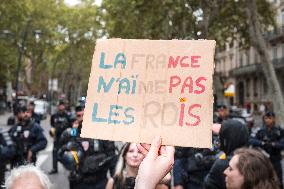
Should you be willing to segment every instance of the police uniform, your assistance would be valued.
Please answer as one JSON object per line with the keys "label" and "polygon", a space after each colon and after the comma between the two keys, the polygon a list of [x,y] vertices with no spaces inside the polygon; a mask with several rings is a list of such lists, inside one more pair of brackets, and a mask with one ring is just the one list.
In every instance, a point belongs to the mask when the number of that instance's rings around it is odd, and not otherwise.
{"label": "police uniform", "polygon": [[63,131],[69,127],[71,126],[69,117],[66,112],[57,112],[51,116],[50,122],[51,124],[51,134],[54,138],[53,155],[52,153],[53,161],[53,171],[57,172],[57,161],[58,163],[57,156],[58,150],[60,147],[59,139]]}
{"label": "police uniform", "polygon": [[255,131],[255,133],[252,133],[249,141],[252,146],[261,148],[268,155],[270,160],[274,167],[278,176],[279,180],[282,181],[282,170],[281,161],[282,157],[281,156],[281,152],[284,148],[284,131],[279,126],[275,126],[275,125],[270,128],[268,128],[265,124],[263,127]]}
{"label": "police uniform", "polygon": [[215,157],[216,152],[212,150],[208,149],[187,148],[183,148],[179,147],[177,148],[176,149],[176,159],[174,166],[173,172],[174,180],[174,186],[182,185],[184,188],[197,189],[201,189],[203,186],[203,181],[205,177],[209,171],[214,162],[216,158]]}
{"label": "police uniform", "polygon": [[[107,173],[109,169],[112,175],[115,167],[115,149],[114,142],[90,139],[80,138],[78,131],[77,137],[75,134],[77,129],[73,128],[71,129],[67,129],[62,135],[65,139],[61,139],[60,141],[68,141],[67,143],[63,145],[58,154],[59,156],[59,160],[66,168],[70,170],[69,181],[71,189],[90,189],[88,188],[97,189],[104,189],[106,185],[107,181]],[[66,140],[66,139],[69,135],[69,139],[70,140]],[[71,133],[68,135],[66,132]],[[83,157],[81,156],[83,152]],[[73,163],[71,162],[73,159]]]}
{"label": "police uniform", "polygon": [[36,159],[36,153],[45,148],[47,144],[47,140],[43,133],[43,129],[40,126],[40,125],[34,122],[29,119],[27,121],[19,123],[12,127],[9,131],[9,133],[13,141],[15,142],[16,146],[16,155],[12,162],[12,166],[16,166],[21,165],[27,163],[27,156],[29,149],[32,153],[32,163],[34,163],[35,165]]}
{"label": "police uniform", "polygon": [[2,186],[5,179],[6,163],[8,163],[8,160],[12,159],[15,155],[16,151],[15,147],[15,143],[12,140],[8,132],[6,131],[0,130],[0,188],[2,189]]}
{"label": "police uniform", "polygon": [[40,124],[41,120],[41,116],[38,114],[34,112],[32,112],[31,119],[33,121],[39,124]]}
{"label": "police uniform", "polygon": [[246,126],[240,122],[236,120],[229,119],[225,121],[222,124],[219,135],[220,139],[220,148],[224,153],[215,161],[210,170],[204,181],[204,189],[226,189],[225,177],[224,173],[225,169],[229,166],[230,157],[231,158],[235,149],[242,147],[247,145],[249,136],[248,131]]}

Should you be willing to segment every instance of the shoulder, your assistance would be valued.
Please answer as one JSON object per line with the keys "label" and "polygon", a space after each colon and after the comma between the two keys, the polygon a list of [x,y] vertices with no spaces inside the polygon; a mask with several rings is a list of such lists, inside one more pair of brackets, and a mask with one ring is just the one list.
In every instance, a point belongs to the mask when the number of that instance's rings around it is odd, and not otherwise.
{"label": "shoulder", "polygon": [[32,123],[32,130],[34,130],[38,132],[43,132],[43,128],[40,126],[41,125],[36,122],[32,122],[31,125]]}
{"label": "shoulder", "polygon": [[221,157],[215,161],[213,165],[211,170],[215,172],[219,172],[219,170],[222,174],[224,170],[228,167],[229,161],[227,157],[223,158]]}

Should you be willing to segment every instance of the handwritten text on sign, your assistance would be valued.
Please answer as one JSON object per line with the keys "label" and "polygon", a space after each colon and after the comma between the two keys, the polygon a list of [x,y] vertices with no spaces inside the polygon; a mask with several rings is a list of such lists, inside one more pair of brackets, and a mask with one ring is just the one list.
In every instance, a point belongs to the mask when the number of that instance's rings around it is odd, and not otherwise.
{"label": "handwritten text on sign", "polygon": [[[161,41],[139,40],[125,40],[113,39],[99,42],[96,47],[88,89],[87,102],[82,133],[86,137],[92,137],[102,139],[138,142],[149,142],[152,137],[157,134],[162,136],[164,144],[180,145],[183,146],[207,147],[211,145],[211,135],[210,126],[212,122],[212,85],[213,63],[215,41]],[[203,142],[198,141],[198,136],[201,136],[205,134]],[[178,135],[180,142],[175,139]],[[126,132],[131,134],[125,136]]]}
{"label": "handwritten text on sign", "polygon": [[[142,81],[138,82],[139,80],[139,74],[135,75],[131,75],[130,77],[120,78],[111,77],[111,79],[107,80],[102,76],[99,76],[99,81],[97,85],[97,93],[117,93],[118,95],[123,93],[129,95],[134,95],[142,92],[143,88],[145,89],[146,84]],[[131,113],[136,110],[132,107],[124,107],[117,104],[111,104],[109,107],[109,114],[105,117],[98,117],[99,105],[95,102],[92,117],[93,122],[106,122],[110,124],[120,124],[122,123],[127,125],[135,123],[135,116]],[[182,94],[186,93],[199,95],[203,93],[206,89],[203,82],[207,80],[205,76],[200,76],[196,78],[192,78],[191,76],[187,76],[186,78],[182,78],[178,75],[172,75],[169,79],[169,83],[168,90],[163,92],[171,93],[175,90],[179,90],[181,95]],[[193,56],[175,56],[164,57],[168,60],[166,65],[168,69],[186,68],[197,69],[200,67],[201,56],[197,55]],[[126,57],[123,52],[117,53],[112,63],[106,63],[105,60],[106,53],[101,51],[100,58],[99,69],[124,69],[128,66],[128,62]],[[188,106],[186,110],[186,104],[181,102],[179,110],[179,126],[183,126],[184,124],[185,111],[187,111],[188,116],[195,118],[195,122],[185,122],[185,125],[190,126],[197,126],[201,121],[199,115],[195,115],[192,111],[197,108],[201,108],[201,104],[196,103]],[[135,61],[138,57],[147,57],[145,60],[149,60],[149,56],[154,56],[152,55],[134,55],[130,65],[133,69]],[[167,81],[159,80],[154,82],[166,85]],[[125,120],[118,120],[120,114],[124,114]],[[114,92],[114,85],[118,85],[118,90]],[[146,104],[146,107],[154,103],[152,101],[151,104]],[[163,70],[164,68],[165,64],[161,64]],[[147,65],[151,62],[147,61]],[[159,64],[155,66],[158,68]],[[161,55],[159,58],[161,59]]]}

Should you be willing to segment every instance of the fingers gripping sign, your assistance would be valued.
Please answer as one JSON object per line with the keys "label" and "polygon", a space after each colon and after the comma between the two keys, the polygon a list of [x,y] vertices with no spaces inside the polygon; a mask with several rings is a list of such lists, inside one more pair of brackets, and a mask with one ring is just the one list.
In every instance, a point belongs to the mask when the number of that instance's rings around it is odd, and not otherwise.
{"label": "fingers gripping sign", "polygon": [[138,189],[154,189],[159,182],[167,175],[172,168],[174,161],[174,147],[172,146],[161,146],[161,137],[157,137],[153,140],[151,145],[142,144],[138,144],[137,146],[139,150],[145,157],[141,164],[139,168],[138,175],[136,179],[136,183],[135,188]]}

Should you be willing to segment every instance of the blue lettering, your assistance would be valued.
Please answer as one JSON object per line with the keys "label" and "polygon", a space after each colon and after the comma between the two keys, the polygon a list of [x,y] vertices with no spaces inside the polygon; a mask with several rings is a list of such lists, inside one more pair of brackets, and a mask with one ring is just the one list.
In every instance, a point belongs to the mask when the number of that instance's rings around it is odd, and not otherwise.
{"label": "blue lettering", "polygon": [[[115,124],[119,124],[121,122],[119,121],[111,118],[114,117],[118,117],[119,115],[119,113],[118,112],[114,112],[120,109],[122,109],[122,106],[114,105],[110,105],[110,108],[108,120],[109,125],[111,123]],[[116,109],[115,110],[115,111],[112,110]]]}
{"label": "blue lettering", "polygon": [[103,52],[101,52],[100,62],[99,67],[103,69],[107,69],[112,68],[112,65],[106,65],[104,64],[105,58],[105,53]]}
{"label": "blue lettering", "polygon": [[129,94],[130,88],[130,83],[128,79],[126,78],[125,78],[119,81],[119,89],[118,94],[121,94],[122,90],[125,89],[125,93],[128,94]]}
{"label": "blue lettering", "polygon": [[107,119],[103,118],[97,118],[98,107],[98,103],[95,103],[93,108],[92,119],[93,122],[107,122]]}
{"label": "blue lettering", "polygon": [[122,64],[122,69],[125,69],[126,65],[126,58],[124,54],[125,53],[118,53],[116,56],[114,64],[114,68],[116,68],[118,63]]}
{"label": "blue lettering", "polygon": [[115,80],[113,77],[111,79],[107,85],[106,82],[105,82],[103,77],[101,75],[99,78],[98,89],[97,87],[97,92],[100,93],[102,85],[104,89],[104,93],[109,92],[110,89],[112,85]]}
{"label": "blue lettering", "polygon": [[127,125],[128,125],[134,122],[134,116],[133,115],[129,115],[128,112],[129,111],[133,111],[135,110],[131,107],[129,107],[125,109],[124,113],[127,119],[122,122]]}

